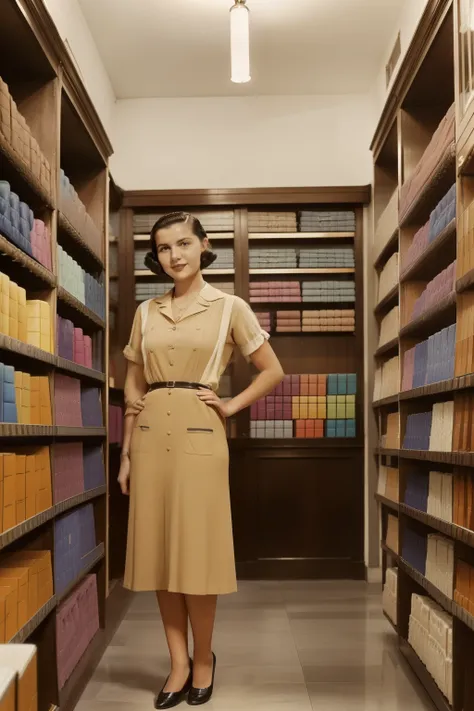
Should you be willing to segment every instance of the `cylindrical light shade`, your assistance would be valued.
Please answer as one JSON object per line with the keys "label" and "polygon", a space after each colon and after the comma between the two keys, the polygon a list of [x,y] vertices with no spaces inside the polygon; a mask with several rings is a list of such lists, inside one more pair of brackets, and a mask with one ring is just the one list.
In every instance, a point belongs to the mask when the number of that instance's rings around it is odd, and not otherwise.
{"label": "cylindrical light shade", "polygon": [[235,83],[245,83],[250,81],[250,56],[249,17],[249,11],[245,4],[241,3],[237,3],[230,9],[231,39],[231,80]]}

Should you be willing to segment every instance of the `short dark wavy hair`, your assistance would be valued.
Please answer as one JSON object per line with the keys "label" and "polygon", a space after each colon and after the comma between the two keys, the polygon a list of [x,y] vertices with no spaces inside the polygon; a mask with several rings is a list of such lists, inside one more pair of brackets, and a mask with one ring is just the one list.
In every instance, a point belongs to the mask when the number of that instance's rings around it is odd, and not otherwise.
{"label": "short dark wavy hair", "polygon": [[[187,212],[180,211],[167,214],[158,219],[151,230],[150,237],[150,245],[151,251],[146,254],[145,261],[145,266],[158,276],[166,275],[159,261],[156,242],[156,236],[158,231],[178,223],[185,223],[189,222],[193,234],[198,237],[201,242],[207,238],[207,234],[198,218]],[[208,267],[217,259],[217,255],[208,248],[202,253],[200,266],[202,270]]]}

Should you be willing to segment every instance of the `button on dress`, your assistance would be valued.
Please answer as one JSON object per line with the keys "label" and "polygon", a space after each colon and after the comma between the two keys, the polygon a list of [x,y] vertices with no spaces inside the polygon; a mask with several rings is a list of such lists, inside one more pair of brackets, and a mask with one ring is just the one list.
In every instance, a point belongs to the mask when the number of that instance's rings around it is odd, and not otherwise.
{"label": "button on dress", "polygon": [[[130,451],[131,462],[129,523],[124,586],[135,591],[163,590],[196,595],[233,593],[237,590],[229,489],[229,457],[225,423],[215,409],[200,401],[195,391],[169,387],[149,392],[145,397],[145,406],[135,419]],[[196,299],[179,321],[175,322],[172,311],[172,292],[144,303],[137,309],[129,342],[123,352],[127,359],[142,366],[147,383],[177,381],[199,382],[211,386],[215,391],[236,345],[246,357],[259,348],[268,337],[250,308],[242,299],[225,294],[206,283]],[[127,403],[129,412],[133,412],[133,403]]]}

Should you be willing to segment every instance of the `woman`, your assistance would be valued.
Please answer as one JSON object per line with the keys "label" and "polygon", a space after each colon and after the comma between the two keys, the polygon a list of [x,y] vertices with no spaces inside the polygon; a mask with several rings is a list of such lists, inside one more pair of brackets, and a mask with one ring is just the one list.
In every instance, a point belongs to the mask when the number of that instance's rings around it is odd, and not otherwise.
{"label": "woman", "polygon": [[[159,275],[165,273],[174,281],[174,288],[164,296],[147,301],[137,309],[129,343],[124,351],[128,364],[125,391],[127,405],[119,482],[123,493],[131,495],[125,579],[124,586],[135,591],[156,591],[171,658],[171,673],[155,702],[155,709],[174,707],[186,697],[190,706],[208,702],[212,695],[216,660],[211,647],[217,599],[217,595],[236,592],[236,582],[228,477],[228,452],[225,419],[248,407],[273,389],[283,379],[283,371],[255,315],[243,300],[226,294],[205,283],[201,271],[215,260],[203,227],[196,218],[179,211],[160,218],[151,231],[151,250],[146,259],[147,266]],[[245,391],[224,403],[215,392],[235,346],[256,366],[260,374]],[[188,617],[191,623],[194,641],[194,655],[192,663],[188,652]]]}

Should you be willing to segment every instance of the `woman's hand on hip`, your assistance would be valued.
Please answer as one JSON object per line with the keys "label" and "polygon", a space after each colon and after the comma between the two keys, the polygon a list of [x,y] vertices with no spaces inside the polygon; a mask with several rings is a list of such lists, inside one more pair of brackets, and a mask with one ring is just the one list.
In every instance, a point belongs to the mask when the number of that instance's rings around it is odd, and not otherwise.
{"label": "woman's hand on hip", "polygon": [[220,415],[224,418],[230,417],[233,413],[230,406],[230,403],[224,401],[213,391],[206,388],[202,388],[197,391],[197,395],[201,401],[207,405],[216,409]]}

